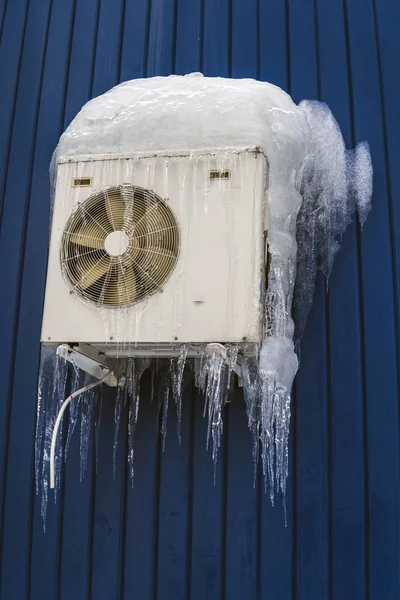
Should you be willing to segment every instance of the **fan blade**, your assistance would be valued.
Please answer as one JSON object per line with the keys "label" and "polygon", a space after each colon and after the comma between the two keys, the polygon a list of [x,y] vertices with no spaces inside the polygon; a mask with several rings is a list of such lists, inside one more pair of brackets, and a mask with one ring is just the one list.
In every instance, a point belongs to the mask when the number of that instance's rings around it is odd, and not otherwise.
{"label": "fan blade", "polygon": [[119,306],[120,304],[119,288],[118,285],[114,282],[108,286],[105,292],[104,297],[104,304],[109,305],[115,306]]}
{"label": "fan blade", "polygon": [[108,218],[111,225],[114,231],[120,231],[123,229],[125,208],[125,203],[120,194],[118,193],[111,193],[105,192],[105,205]]}
{"label": "fan blade", "polygon": [[169,274],[171,271],[175,261],[176,257],[173,253],[159,246],[146,246],[141,249],[140,257],[136,261],[147,275],[148,279],[152,280],[155,284],[160,285]]}
{"label": "fan blade", "polygon": [[138,195],[137,195],[133,197],[132,207],[133,223],[135,225],[142,220],[145,215],[146,211],[146,206],[144,198]]}
{"label": "fan blade", "polygon": [[69,240],[73,243],[82,246],[97,249],[104,249],[104,241],[108,233],[94,222],[94,221],[90,220],[79,228],[79,231],[70,234]]}
{"label": "fan blade", "polygon": [[167,250],[168,251],[175,249],[178,243],[178,230],[176,226],[163,223],[148,232],[145,237],[143,241],[141,240],[143,246],[157,246]]}
{"label": "fan blade", "polygon": [[119,278],[118,283],[118,287],[120,298],[124,298],[124,302],[134,302],[137,296],[137,285],[136,278],[133,267],[131,265],[127,266],[123,266],[121,263]]}
{"label": "fan blade", "polygon": [[176,257],[174,253],[170,251],[159,245],[146,245],[141,248],[141,253],[143,253],[145,260],[149,261],[155,264],[160,263],[166,261],[174,261]]}
{"label": "fan blade", "polygon": [[81,275],[80,281],[80,285],[83,289],[87,289],[104,275],[105,275],[110,267],[111,262],[111,258],[105,255],[100,258],[87,255],[83,257],[78,257],[77,261],[77,265]]}
{"label": "fan blade", "polygon": [[149,228],[149,224],[151,224],[153,216],[153,211],[156,209],[156,205],[146,205],[145,198],[137,194],[134,197],[133,201],[130,205],[131,210],[129,215],[130,223],[133,227],[136,237],[143,238],[147,235]]}
{"label": "fan blade", "polygon": [[121,265],[116,267],[106,289],[104,297],[104,303],[108,305],[117,306],[124,304],[128,304],[136,299],[136,279],[132,267],[125,267]]}

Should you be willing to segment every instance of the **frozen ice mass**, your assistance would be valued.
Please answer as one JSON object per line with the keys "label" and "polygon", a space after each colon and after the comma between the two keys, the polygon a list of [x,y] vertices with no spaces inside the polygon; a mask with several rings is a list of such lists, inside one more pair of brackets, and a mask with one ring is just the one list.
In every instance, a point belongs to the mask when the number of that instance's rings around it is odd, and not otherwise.
{"label": "frozen ice mass", "polygon": [[[204,152],[227,153],[233,150],[258,147],[264,154],[269,164],[268,197],[269,212],[268,239],[269,258],[265,302],[261,308],[265,331],[264,339],[252,356],[241,356],[241,375],[255,465],[260,461],[266,485],[273,503],[277,492],[285,497],[289,466],[289,440],[292,384],[299,366],[294,346],[303,334],[312,302],[317,272],[319,268],[329,277],[342,235],[356,210],[363,226],[371,209],[372,168],[368,144],[362,141],[354,150],[347,150],[339,126],[327,105],[306,99],[297,106],[286,92],[271,84],[250,79],[210,78],[194,73],[184,76],[156,77],[125,82],[87,103],[65,131],[53,156],[51,171],[54,189],[57,159],[88,155],[147,155],[188,152],[193,160]],[[132,482],[134,477],[134,439],[136,422],[140,415],[140,395],[140,378],[146,369],[151,369],[154,395],[161,409],[161,437],[165,440],[168,409],[174,404],[177,414],[178,437],[182,410],[182,396],[186,377],[193,377],[205,400],[204,413],[208,420],[207,446],[216,465],[223,432],[224,408],[233,380],[233,373],[242,350],[239,345],[203,352],[198,359],[188,358],[188,347],[182,346],[179,357],[157,361],[131,358],[121,361],[115,413],[114,465],[118,448],[121,407],[124,402],[128,408],[128,464]],[[54,351],[43,348],[39,379],[35,466],[37,493],[41,495],[43,518],[46,514],[49,482],[49,445],[58,407],[64,400],[68,369]],[[96,442],[99,434],[101,391],[92,390],[74,400],[70,406],[65,449],[60,430],[56,459],[56,493],[60,486],[62,463],[66,457],[72,434],[80,417],[81,479],[86,473],[90,431]],[[82,384],[82,374],[70,372],[72,392]]]}

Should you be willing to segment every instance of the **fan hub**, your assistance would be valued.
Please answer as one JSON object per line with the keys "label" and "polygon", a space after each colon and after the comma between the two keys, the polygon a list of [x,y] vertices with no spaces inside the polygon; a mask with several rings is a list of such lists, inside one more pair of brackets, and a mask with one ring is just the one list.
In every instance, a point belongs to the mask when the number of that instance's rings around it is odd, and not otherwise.
{"label": "fan hub", "polygon": [[129,245],[129,238],[127,234],[123,231],[114,231],[108,234],[104,242],[104,246],[107,253],[111,256],[120,256],[124,254],[127,249]]}

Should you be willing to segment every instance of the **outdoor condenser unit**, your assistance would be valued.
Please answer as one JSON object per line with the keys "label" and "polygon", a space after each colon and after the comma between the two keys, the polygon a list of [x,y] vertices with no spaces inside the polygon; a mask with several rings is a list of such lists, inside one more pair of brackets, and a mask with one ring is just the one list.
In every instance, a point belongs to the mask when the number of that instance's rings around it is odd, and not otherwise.
{"label": "outdoor condenser unit", "polygon": [[189,344],[189,355],[209,343],[246,343],[248,348],[262,341],[263,333],[262,305],[264,301],[267,215],[267,196],[268,166],[266,158],[258,148],[214,154],[167,156],[89,156],[59,159],[58,163],[41,342],[54,347],[74,348],[93,358],[124,356],[173,356],[181,344]]}

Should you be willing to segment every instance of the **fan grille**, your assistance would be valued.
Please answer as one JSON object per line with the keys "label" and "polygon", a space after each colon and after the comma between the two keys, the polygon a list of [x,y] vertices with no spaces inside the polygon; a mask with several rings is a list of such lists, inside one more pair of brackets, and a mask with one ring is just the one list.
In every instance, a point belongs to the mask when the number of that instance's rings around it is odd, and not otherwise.
{"label": "fan grille", "polygon": [[[127,184],[106,188],[94,194],[78,205],[69,218],[62,236],[61,251],[61,263],[64,276],[71,290],[83,299],[102,306],[118,307],[131,305],[158,291],[162,291],[162,286],[170,275],[176,263],[179,251],[179,229],[173,214],[167,205],[154,192]],[[115,247],[115,240],[119,240],[119,235],[109,236],[114,232],[120,232],[121,248]],[[113,252],[110,251],[111,239],[113,243]]]}

